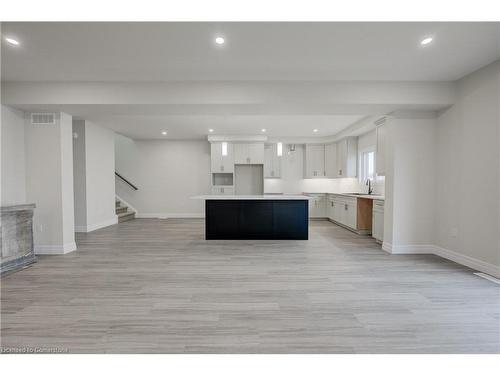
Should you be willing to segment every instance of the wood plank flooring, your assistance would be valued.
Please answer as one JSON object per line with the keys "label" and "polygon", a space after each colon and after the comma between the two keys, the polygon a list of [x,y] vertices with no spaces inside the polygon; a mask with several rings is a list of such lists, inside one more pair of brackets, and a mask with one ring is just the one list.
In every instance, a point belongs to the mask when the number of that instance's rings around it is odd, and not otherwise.
{"label": "wood plank flooring", "polygon": [[388,255],[370,238],[358,236],[329,222],[310,222],[310,241],[205,241],[203,219],[139,219],[77,236],[78,251],[62,256],[43,256],[31,267],[1,279],[1,347],[56,348],[74,353],[414,353],[500,353],[500,286],[473,274],[472,270],[432,255]]}

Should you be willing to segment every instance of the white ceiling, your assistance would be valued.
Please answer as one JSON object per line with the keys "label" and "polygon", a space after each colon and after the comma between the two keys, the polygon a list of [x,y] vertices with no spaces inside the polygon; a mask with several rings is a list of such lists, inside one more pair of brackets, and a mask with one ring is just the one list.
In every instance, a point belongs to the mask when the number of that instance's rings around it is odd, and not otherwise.
{"label": "white ceiling", "polygon": [[[161,132],[166,129],[168,133],[167,139],[183,139],[204,138],[209,133],[207,129],[214,129],[213,135],[247,135],[264,134],[270,137],[321,137],[333,135],[366,116],[360,115],[335,115],[301,116],[294,115],[288,116],[284,115],[268,116],[263,115],[245,116],[234,115],[226,116],[203,115],[197,116],[190,115],[178,116],[115,116],[97,117],[95,121],[120,133],[135,139],[156,139],[161,138]],[[92,116],[86,116],[90,120],[94,120]],[[260,130],[266,129],[265,134]],[[317,133],[312,131],[318,129]]]}
{"label": "white ceiling", "polygon": [[[2,80],[19,81],[156,81],[183,80],[455,80],[499,58],[500,54],[500,23],[229,23],[2,23],[3,34],[18,39],[21,44],[15,47],[2,43]],[[434,42],[425,48],[418,42],[427,35],[434,36]],[[227,42],[222,48],[214,44],[215,35],[223,35]]]}
{"label": "white ceiling", "polygon": [[[369,103],[372,109],[363,111],[363,102],[354,110],[314,97],[310,81],[396,81],[453,81],[500,58],[500,23],[53,23],[2,23],[2,35],[17,39],[21,44],[15,47],[2,42],[1,81],[128,82],[168,82],[169,87],[176,87],[171,81],[209,81],[210,89],[192,91],[208,105],[192,105],[193,100],[180,94],[173,105],[156,104],[155,97],[126,105],[99,105],[65,104],[39,105],[35,102],[17,107],[26,110],[59,110],[101,124],[130,137],[138,139],[164,138],[160,131],[168,130],[167,139],[197,139],[206,137],[209,128],[215,129],[214,134],[261,134],[260,129],[265,128],[269,137],[316,137],[333,135],[366,116],[377,114],[374,109],[377,101]],[[289,103],[265,89],[270,81],[305,81],[299,96]],[[215,82],[231,81],[240,88],[237,101],[219,104],[221,92]],[[242,81],[255,81],[263,93],[262,99],[254,103],[255,88],[248,89]],[[430,35],[434,36],[434,42],[424,48],[419,40]],[[221,47],[213,43],[216,35],[225,36],[226,44]],[[376,110],[395,110],[381,106]],[[384,93],[377,94],[379,100]]]}

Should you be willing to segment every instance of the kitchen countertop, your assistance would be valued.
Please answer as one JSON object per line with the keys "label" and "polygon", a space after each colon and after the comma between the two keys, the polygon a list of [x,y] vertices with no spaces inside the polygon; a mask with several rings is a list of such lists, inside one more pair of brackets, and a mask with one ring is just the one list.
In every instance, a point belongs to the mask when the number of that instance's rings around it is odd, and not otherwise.
{"label": "kitchen countertop", "polygon": [[310,196],[297,194],[290,195],[284,194],[267,194],[263,195],[204,195],[194,196],[190,199],[207,200],[308,200],[312,199]]}
{"label": "kitchen countertop", "polygon": [[370,195],[366,194],[362,194],[342,193],[329,193],[331,192],[325,193],[309,193],[305,192],[304,194],[309,194],[314,195],[323,194],[336,195],[350,197],[361,198],[366,199],[379,200],[383,201],[385,200],[385,196],[372,194]]}

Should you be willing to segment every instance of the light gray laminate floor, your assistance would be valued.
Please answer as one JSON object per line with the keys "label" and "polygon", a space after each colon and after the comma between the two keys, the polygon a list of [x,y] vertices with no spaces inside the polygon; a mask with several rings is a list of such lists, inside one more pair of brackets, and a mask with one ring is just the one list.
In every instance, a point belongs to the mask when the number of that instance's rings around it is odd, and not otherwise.
{"label": "light gray laminate floor", "polygon": [[3,347],[60,348],[70,352],[215,353],[500,353],[500,286],[474,275],[472,270],[432,255],[387,255],[371,238],[358,236],[329,222],[311,222],[309,241],[204,241],[204,220],[191,219],[175,220],[139,219],[77,236],[78,251],[62,256],[43,256],[31,267],[1,279],[1,335]]}

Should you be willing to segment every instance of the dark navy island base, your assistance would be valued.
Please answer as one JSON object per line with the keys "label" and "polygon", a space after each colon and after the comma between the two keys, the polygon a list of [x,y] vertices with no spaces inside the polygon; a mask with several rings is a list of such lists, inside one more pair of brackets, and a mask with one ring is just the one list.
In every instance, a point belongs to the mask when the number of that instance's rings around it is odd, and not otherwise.
{"label": "dark navy island base", "polygon": [[251,240],[266,240],[270,239],[287,240],[308,240],[308,200],[254,200],[246,199],[242,200],[234,199],[222,200],[205,200],[205,236],[206,240]]}

